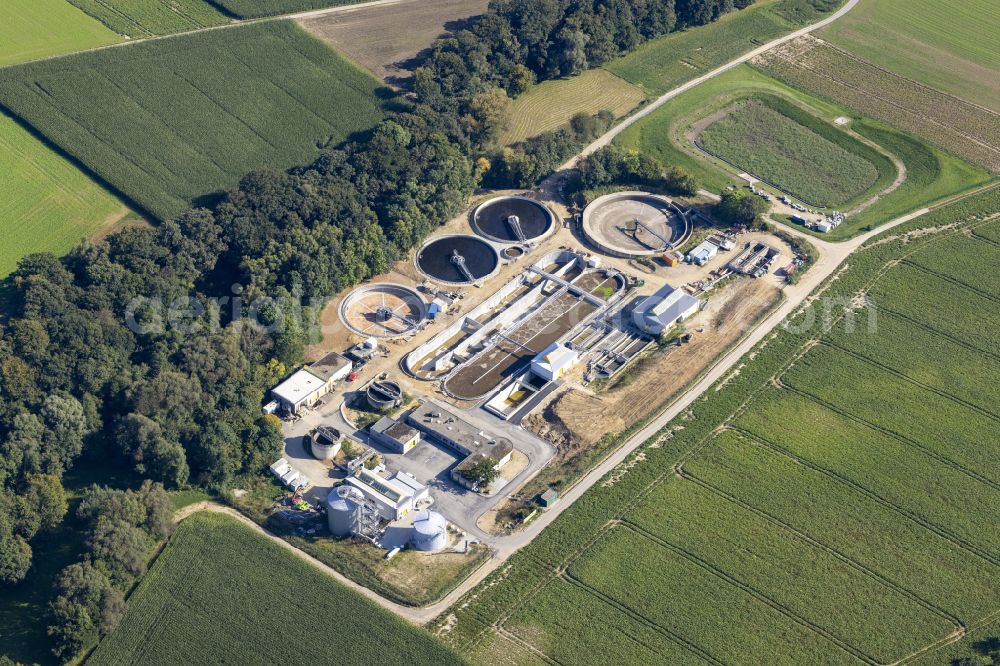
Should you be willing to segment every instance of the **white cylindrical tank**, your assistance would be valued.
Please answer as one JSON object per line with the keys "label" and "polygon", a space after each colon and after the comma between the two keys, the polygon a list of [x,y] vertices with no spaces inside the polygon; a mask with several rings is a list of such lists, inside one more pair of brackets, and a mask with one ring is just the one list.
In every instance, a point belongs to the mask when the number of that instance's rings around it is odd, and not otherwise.
{"label": "white cylindrical tank", "polygon": [[441,514],[433,511],[426,510],[419,513],[414,517],[411,544],[415,550],[431,552],[440,550],[447,545],[447,521]]}
{"label": "white cylindrical tank", "polygon": [[351,488],[342,486],[331,490],[326,501],[326,507],[329,531],[335,536],[342,537],[351,535],[355,513],[359,509],[351,496]]}

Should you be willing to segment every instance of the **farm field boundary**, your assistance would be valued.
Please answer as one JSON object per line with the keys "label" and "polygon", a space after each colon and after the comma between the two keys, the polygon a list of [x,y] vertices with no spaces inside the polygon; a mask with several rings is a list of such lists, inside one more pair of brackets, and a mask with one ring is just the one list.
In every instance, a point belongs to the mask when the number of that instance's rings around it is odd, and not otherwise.
{"label": "farm field boundary", "polygon": [[696,123],[691,138],[693,144],[709,153],[759,177],[812,206],[849,208],[850,204],[891,185],[896,177],[896,170],[890,159],[873,148],[818,118],[784,98],[772,95],[752,95],[735,101],[728,107]]}
{"label": "farm field boundary", "polygon": [[[750,65],[740,65],[679,95],[671,104],[662,106],[628,126],[613,140],[623,147],[643,151],[665,163],[678,166],[689,172],[707,189],[717,191],[741,182],[736,176],[737,169],[704,153],[692,143],[699,122],[741,99],[761,96],[776,100],[797,113],[804,123],[836,141],[844,141],[879,167],[880,179],[872,189],[880,195],[855,197],[858,210],[833,232],[821,236],[833,240],[840,240],[870,229],[881,222],[973,189],[994,179],[987,171],[928,145],[881,122],[867,118],[854,118],[843,130],[832,125],[834,118],[856,115],[848,109],[787,84]],[[905,179],[900,183],[893,182],[897,169],[885,152],[896,157],[905,169]],[[764,174],[754,174],[766,180]]]}
{"label": "farm field boundary", "polygon": [[603,69],[591,69],[575,77],[542,82],[516,98],[513,103],[509,128],[498,142],[503,145],[512,144],[563,126],[577,113],[595,114],[603,110],[610,110],[618,119],[633,111],[646,97],[641,89]]}
{"label": "farm field boundary", "polygon": [[[912,448],[900,459],[889,453],[908,451],[903,441],[872,429],[865,450],[897,461],[865,466],[863,486],[823,471],[816,455],[836,456],[834,448],[824,453],[823,429],[792,458],[733,431],[719,430],[734,419],[752,418],[763,427],[795,420],[795,413],[760,415],[758,394],[796,395],[772,380],[818,353],[815,340],[844,333],[857,316],[856,299],[905,268],[898,260],[950,251],[949,241],[966,239],[965,225],[977,226],[1000,208],[1000,192],[990,190],[932,212],[859,251],[810,305],[800,308],[783,331],[776,329],[736,370],[565,511],[529,545],[483,582],[489,593],[473,591],[435,622],[440,634],[473,656],[488,654],[497,628],[514,631],[534,648],[550,656],[569,648],[574,620],[554,624],[536,605],[567,570],[573,579],[588,565],[589,584],[654,623],[675,622],[665,627],[714,658],[728,654],[699,620],[709,610],[743,603],[741,586],[729,583],[688,596],[690,574],[670,576],[662,572],[676,569],[646,547],[620,546],[612,558],[598,554],[622,520],[656,533],[663,529],[674,546],[690,552],[698,539],[705,539],[704,557],[723,557],[728,525],[749,529],[758,524],[766,556],[716,561],[712,566],[766,596],[800,619],[810,617],[825,632],[878,662],[913,659],[960,639],[968,628],[990,621],[1000,608],[1000,564],[994,554],[997,544],[989,532],[976,534],[975,517],[957,507],[936,506],[908,484],[929,482],[948,467]],[[770,589],[774,577],[753,571],[756,562],[780,561],[774,548],[795,557],[807,550],[779,546],[790,534],[834,557],[828,566],[810,565],[795,580]],[[891,595],[901,594],[909,603],[889,602],[894,620],[883,614],[873,595],[859,595],[846,604],[823,598],[831,590],[853,590],[831,584],[836,560]],[[681,497],[662,498],[669,487],[683,491],[696,482],[737,500],[731,518],[723,523],[716,500],[679,504]],[[755,647],[746,643],[777,632],[769,611],[757,610],[741,615],[736,631],[747,623],[758,628],[757,638],[736,642],[748,651],[722,660],[750,664]],[[953,488],[965,502],[990,504],[991,489],[968,477]],[[979,433],[978,461],[963,462],[979,474],[992,463],[994,429]],[[878,395],[886,414],[908,412],[889,391]],[[891,481],[894,474],[902,479],[917,461],[931,476],[918,476],[901,485]],[[814,612],[827,601],[837,604],[845,616]],[[656,614],[664,599],[679,606],[665,616]],[[979,313],[984,306],[973,296],[963,304]],[[625,646],[621,640],[613,640],[601,658]],[[961,382],[955,368],[941,382]],[[842,660],[857,663],[857,654],[848,650]],[[874,302],[897,305],[885,293]],[[835,302],[831,322],[822,315]],[[903,355],[907,363],[919,363],[919,356]],[[785,434],[768,432],[784,446]],[[873,622],[856,621],[870,612]],[[980,354],[980,363],[997,363]],[[938,231],[913,233],[926,227]],[[894,298],[913,299],[901,292]],[[601,564],[587,565],[596,556]]]}
{"label": "farm field boundary", "polygon": [[380,119],[379,82],[289,22],[281,20],[140,43],[126,49],[109,49],[0,70],[0,104],[97,174],[134,204],[162,220],[180,213],[200,197],[233,187],[246,172],[259,168],[282,169],[312,161],[323,148],[336,145],[353,133],[368,129]]}

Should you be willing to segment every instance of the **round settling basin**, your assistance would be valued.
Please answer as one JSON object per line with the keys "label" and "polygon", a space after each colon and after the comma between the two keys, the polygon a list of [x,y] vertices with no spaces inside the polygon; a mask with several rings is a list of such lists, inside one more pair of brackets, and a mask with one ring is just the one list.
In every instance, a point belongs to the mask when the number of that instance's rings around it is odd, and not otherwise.
{"label": "round settling basin", "polygon": [[497,242],[507,243],[532,242],[543,237],[552,231],[555,225],[555,216],[548,208],[539,202],[526,197],[508,196],[488,200],[476,208],[473,217],[473,225],[478,234]]}
{"label": "round settling basin", "polygon": [[605,253],[621,257],[639,257],[656,255],[678,243],[687,235],[687,222],[683,213],[674,203],[664,197],[642,192],[623,192],[606,195],[596,199],[584,210],[582,224],[584,233],[590,241]]}
{"label": "round settling basin", "polygon": [[440,283],[461,285],[473,283],[491,276],[500,268],[500,257],[496,249],[488,242],[475,236],[467,235],[452,235],[431,240],[418,251],[415,260],[417,268],[429,278]]}

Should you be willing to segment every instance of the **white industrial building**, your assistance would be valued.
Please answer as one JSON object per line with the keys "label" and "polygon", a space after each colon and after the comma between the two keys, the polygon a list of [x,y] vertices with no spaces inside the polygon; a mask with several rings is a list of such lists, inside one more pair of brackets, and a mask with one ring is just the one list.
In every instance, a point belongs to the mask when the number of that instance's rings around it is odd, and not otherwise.
{"label": "white industrial building", "polygon": [[673,288],[670,284],[665,284],[662,288],[639,303],[633,311],[633,320],[636,326],[646,333],[653,335],[659,335],[677,323],[684,320],[697,313],[700,307],[700,301],[682,290]]}
{"label": "white industrial building", "polygon": [[346,479],[347,484],[357,489],[378,508],[380,516],[387,521],[398,520],[413,511],[417,502],[428,497],[428,489],[411,475],[400,471],[388,478],[380,477],[366,469],[362,468]]}
{"label": "white industrial building", "polygon": [[719,250],[719,246],[709,240],[705,240],[686,255],[686,259],[689,263],[693,263],[699,266],[703,266],[709,261],[716,256]]}
{"label": "white industrial building", "polygon": [[285,413],[296,414],[302,409],[311,407],[323,397],[331,392],[336,382],[348,376],[353,368],[351,361],[333,351],[312,364],[297,371],[270,392]]}
{"label": "white industrial building", "polygon": [[531,369],[533,373],[548,381],[554,381],[563,377],[566,372],[578,361],[579,355],[577,351],[569,348],[565,345],[557,343],[553,343],[532,360]]}

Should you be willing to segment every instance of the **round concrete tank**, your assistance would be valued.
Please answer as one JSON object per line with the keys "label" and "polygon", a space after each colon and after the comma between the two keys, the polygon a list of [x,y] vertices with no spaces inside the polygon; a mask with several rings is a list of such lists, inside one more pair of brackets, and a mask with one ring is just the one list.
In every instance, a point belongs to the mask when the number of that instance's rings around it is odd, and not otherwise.
{"label": "round concrete tank", "polygon": [[337,429],[326,426],[320,426],[311,438],[310,447],[312,455],[319,460],[331,460],[335,458],[341,447],[343,436]]}
{"label": "round concrete tank", "polygon": [[366,391],[366,397],[367,401],[372,408],[378,411],[388,410],[397,406],[402,402],[402,390],[398,383],[390,380],[378,380],[371,383]]}
{"label": "round concrete tank", "polygon": [[413,533],[411,539],[411,544],[416,550],[428,552],[439,551],[447,545],[447,521],[440,513],[425,510],[418,513],[415,517],[413,523]]}
{"label": "round concrete tank", "polygon": [[345,486],[333,488],[326,499],[326,507],[329,531],[335,536],[342,537],[349,536],[352,532],[355,513],[358,508],[351,496],[353,489]]}

